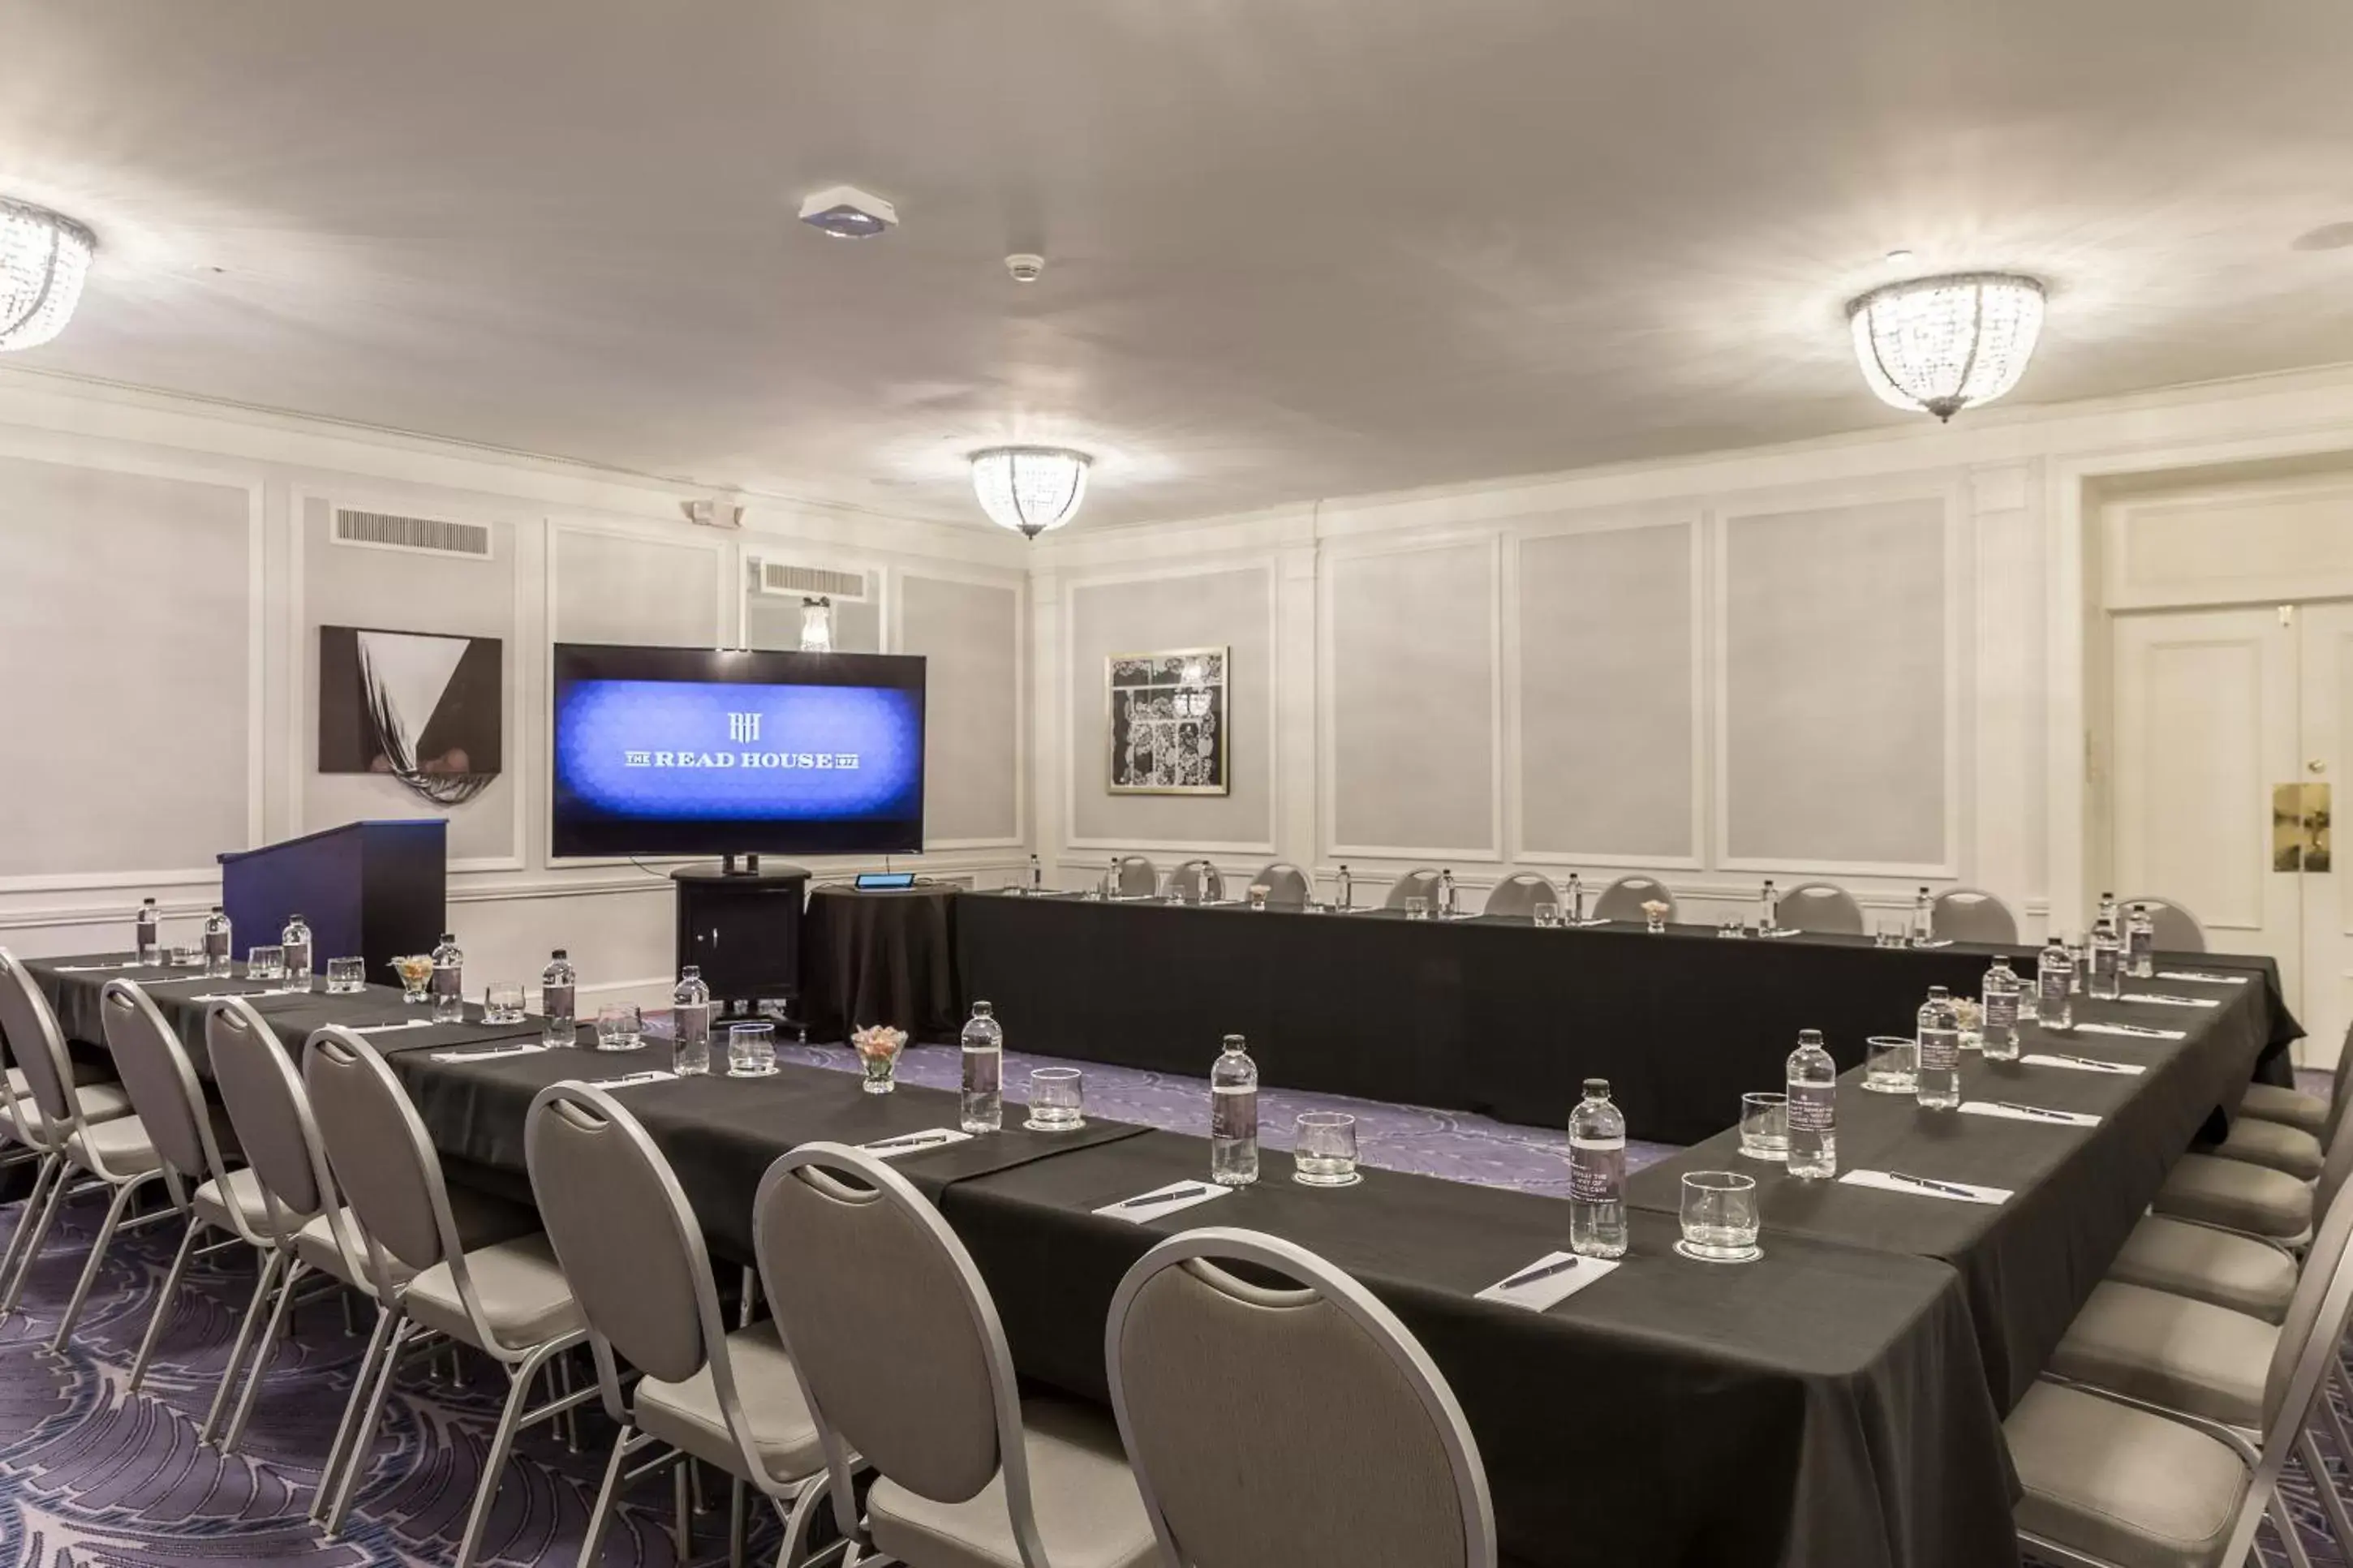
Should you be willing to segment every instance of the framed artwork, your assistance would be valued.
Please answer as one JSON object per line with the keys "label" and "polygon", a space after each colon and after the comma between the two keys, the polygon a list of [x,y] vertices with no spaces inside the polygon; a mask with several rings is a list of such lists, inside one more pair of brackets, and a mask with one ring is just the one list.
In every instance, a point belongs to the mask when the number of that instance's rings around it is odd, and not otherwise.
{"label": "framed artwork", "polygon": [[382,773],[439,805],[458,805],[480,794],[502,769],[503,644],[497,638],[321,626],[319,649],[318,770],[324,773]]}
{"label": "framed artwork", "polygon": [[1108,791],[1113,795],[1229,795],[1229,647],[1219,647],[1110,656],[1107,661],[1108,740]]}

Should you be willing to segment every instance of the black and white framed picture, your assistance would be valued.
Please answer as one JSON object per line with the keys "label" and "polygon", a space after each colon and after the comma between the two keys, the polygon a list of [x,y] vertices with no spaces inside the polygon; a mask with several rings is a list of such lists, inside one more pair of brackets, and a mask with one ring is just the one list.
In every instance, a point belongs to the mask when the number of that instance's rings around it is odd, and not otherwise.
{"label": "black and white framed picture", "polygon": [[1111,656],[1107,662],[1109,793],[1115,794],[1180,795],[1229,795],[1229,647],[1219,647]]}
{"label": "black and white framed picture", "polygon": [[425,798],[445,805],[457,805],[478,795],[501,770],[503,686],[502,643],[497,638],[322,626],[319,648],[319,771],[325,773],[388,773]]}

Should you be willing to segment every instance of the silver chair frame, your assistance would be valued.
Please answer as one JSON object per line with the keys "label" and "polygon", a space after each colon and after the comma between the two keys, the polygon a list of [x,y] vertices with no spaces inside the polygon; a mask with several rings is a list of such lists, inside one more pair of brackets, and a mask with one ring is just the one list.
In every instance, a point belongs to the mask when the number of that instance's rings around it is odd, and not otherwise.
{"label": "silver chair frame", "polygon": [[1440,913],[1437,905],[1440,871],[1437,868],[1419,867],[1399,876],[1391,885],[1384,900],[1383,908],[1389,910],[1403,910],[1409,898],[1429,899],[1433,915]]}
{"label": "silver chair frame", "polygon": [[1286,861],[1277,861],[1263,867],[1253,879],[1253,885],[1263,885],[1269,889],[1268,903],[1270,908],[1298,910],[1305,908],[1315,901],[1314,880],[1300,867]]}
{"label": "silver chair frame", "polygon": [[[2152,895],[2135,895],[2117,900],[2117,909],[2127,913],[2135,903],[2147,906],[2158,923],[2155,944],[2158,951],[2202,952],[2210,951],[2210,939],[2202,921],[2189,909],[2176,900]],[[2163,929],[2165,922],[2161,911],[2169,911],[2185,921],[2196,936],[2196,946],[2185,947],[2168,942]]]}
{"label": "silver chair frame", "polygon": [[1491,891],[1482,909],[1485,915],[1532,917],[1537,905],[1549,902],[1557,908],[1562,902],[1559,890],[1549,879],[1532,872],[1519,872],[1508,877]]}
{"label": "silver chair frame", "polygon": [[1157,868],[1149,858],[1137,854],[1121,856],[1117,862],[1117,877],[1113,889],[1114,895],[1121,898],[1150,897],[1157,891]]}
{"label": "silver chair frame", "polygon": [[1189,1562],[1169,1525],[1146,1470],[1133,1458],[1140,1451],[1125,1391],[1123,1342],[1130,1311],[1145,1286],[1166,1268],[1204,1265],[1227,1279],[1221,1261],[1236,1260],[1256,1265],[1303,1284],[1300,1296],[1324,1298],[1384,1348],[1416,1394],[1437,1431],[1451,1464],[1463,1534],[1465,1568],[1496,1568],[1498,1543],[1491,1494],[1482,1459],[1463,1412],[1440,1372],[1402,1321],[1353,1278],[1303,1247],[1270,1235],[1232,1227],[1206,1227],[1178,1234],[1156,1245],[1128,1269],[1113,1295],[1107,1319],[1104,1345],[1111,1398],[1119,1431],[1164,1559],[1169,1564]]}
{"label": "silver chair frame", "polygon": [[1668,905],[1667,921],[1673,922],[1680,917],[1679,900],[1665,884],[1647,876],[1630,875],[1616,879],[1597,896],[1592,909],[1594,918],[1609,921],[1639,921],[1645,918],[1639,906],[1645,901],[1662,901]]}
{"label": "silver chair frame", "polygon": [[1778,898],[1778,917],[1785,929],[1824,934],[1863,935],[1867,928],[1862,908],[1851,892],[1836,884],[1825,881],[1811,881],[1791,888]]}
{"label": "silver chair frame", "polygon": [[[2020,930],[2016,915],[2004,900],[1987,889],[1956,886],[1936,895],[1931,905],[1931,932],[1939,939],[2017,944]],[[1950,931],[1946,915],[1948,909],[1969,923],[1996,915],[2006,931],[1992,936]]]}
{"label": "silver chair frame", "polygon": [[1222,873],[1213,861],[1203,857],[1183,861],[1170,872],[1170,897],[1189,903],[1209,903],[1222,900],[1224,892]]}

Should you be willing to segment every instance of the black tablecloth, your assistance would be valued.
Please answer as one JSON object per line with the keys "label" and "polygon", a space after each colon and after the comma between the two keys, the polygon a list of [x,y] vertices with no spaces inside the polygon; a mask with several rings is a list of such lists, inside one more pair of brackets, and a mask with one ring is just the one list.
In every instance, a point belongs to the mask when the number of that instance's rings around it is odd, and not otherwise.
{"label": "black tablecloth", "polygon": [[2214,1010],[2077,1002],[2075,1017],[2179,1029],[2189,1038],[2169,1041],[2078,1032],[2059,1037],[2031,1024],[2022,1026],[2023,1048],[2144,1066],[2138,1077],[1962,1058],[1963,1097],[2102,1115],[2096,1128],[1923,1110],[1911,1098],[1862,1091],[1858,1071],[1841,1079],[1837,1131],[1840,1171],[1870,1169],[2011,1188],[2016,1194],[1998,1207],[1789,1176],[1778,1166],[1742,1158],[1736,1129],[1640,1172],[1629,1181],[1630,1203],[1667,1215],[1679,1210],[1681,1176],[1694,1170],[1736,1170],[1757,1176],[1767,1246],[1799,1237],[1943,1259],[1962,1275],[1994,1394],[2007,1411],[2034,1380],[2185,1148],[2217,1105],[2234,1105],[2274,1027],[2274,1007],[2263,985],[2211,986],[2135,980],[2133,990],[2221,998]]}
{"label": "black tablecloth", "polygon": [[[2007,951],[2024,973],[2031,952],[1972,944],[1919,950],[1878,948],[1867,938],[1720,939],[1711,928],[1678,927],[1655,936],[1634,925],[1544,930],[1520,920],[1412,921],[1379,913],[1336,915],[970,893],[959,899],[955,936],[965,994],[992,1000],[1011,1045],[1026,1050],[1150,1069],[1205,1076],[1225,1033],[1244,1033],[1269,1084],[1479,1112],[1523,1125],[1563,1125],[1587,1076],[1606,1077],[1636,1139],[1692,1144],[1731,1122],[1740,1093],[1774,1081],[1799,1028],[1819,1028],[1842,1068],[1859,1064],[1868,1035],[1908,1032],[1930,984],[1974,997],[1993,953]],[[2272,1043],[2281,1049],[2300,1032],[2282,1006]],[[2272,974],[2270,961],[2210,956],[2200,966],[2254,966]]]}
{"label": "black tablecloth", "polygon": [[810,896],[801,934],[804,1005],[814,1039],[843,1041],[852,1028],[881,1023],[905,1029],[920,1043],[948,1043],[957,1039],[964,1019],[956,981],[955,933],[957,906],[955,889],[924,886],[901,890],[863,890],[837,886],[817,888]]}

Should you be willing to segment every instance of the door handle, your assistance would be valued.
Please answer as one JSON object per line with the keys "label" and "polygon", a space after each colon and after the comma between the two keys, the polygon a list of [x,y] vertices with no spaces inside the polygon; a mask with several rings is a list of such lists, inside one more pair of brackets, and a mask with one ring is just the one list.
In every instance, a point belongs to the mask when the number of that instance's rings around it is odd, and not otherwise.
{"label": "door handle", "polygon": [[2327,874],[2332,868],[2331,833],[2332,785],[2327,782],[2295,782],[2275,785],[2273,795],[2273,871]]}

